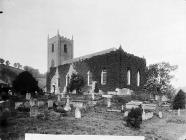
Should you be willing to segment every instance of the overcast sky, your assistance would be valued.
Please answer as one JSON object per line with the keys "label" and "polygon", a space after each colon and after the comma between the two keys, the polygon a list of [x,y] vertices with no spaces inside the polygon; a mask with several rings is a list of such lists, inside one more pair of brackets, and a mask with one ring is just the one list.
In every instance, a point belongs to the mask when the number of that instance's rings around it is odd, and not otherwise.
{"label": "overcast sky", "polygon": [[74,53],[75,57],[81,56],[106,49],[114,47],[118,48],[121,44],[124,50],[135,55],[146,58],[148,64],[165,61],[169,62],[173,65],[178,65],[179,69],[175,72],[176,76],[173,82],[174,86],[186,86],[186,32],[185,28],[186,22],[186,1],[182,0],[0,0],[0,10],[4,10],[4,14],[0,14],[0,57],[10,60],[11,63],[18,62],[23,65],[28,65],[38,69],[42,72],[46,72],[47,68],[47,38],[48,34],[51,37],[57,34],[57,30],[59,29],[61,35],[71,38],[73,34],[74,40]]}

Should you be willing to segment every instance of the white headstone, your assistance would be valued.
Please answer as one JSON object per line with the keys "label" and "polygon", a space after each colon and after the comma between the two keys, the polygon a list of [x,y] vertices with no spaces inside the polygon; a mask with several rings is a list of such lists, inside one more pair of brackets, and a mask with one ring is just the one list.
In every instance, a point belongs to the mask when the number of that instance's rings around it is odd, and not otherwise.
{"label": "white headstone", "polygon": [[81,112],[79,108],[80,107],[76,107],[75,112],[75,118],[79,119],[80,117],[81,119]]}
{"label": "white headstone", "polygon": [[122,112],[124,110],[124,106],[122,104],[121,108]]}
{"label": "white headstone", "polygon": [[143,108],[142,119],[142,120],[146,120],[146,115],[144,110]]}
{"label": "white headstone", "polygon": [[111,98],[107,98],[107,107],[111,107]]}
{"label": "white headstone", "polygon": [[127,110],[124,114],[124,117],[127,117],[128,116],[128,112]]}
{"label": "white headstone", "polygon": [[92,100],[96,99],[95,98],[95,95],[93,91],[91,94],[92,94]]}
{"label": "white headstone", "polygon": [[180,107],[177,112],[178,116],[180,116],[181,115],[180,111]]}
{"label": "white headstone", "polygon": [[163,115],[161,111],[160,110],[158,114],[160,119],[161,117],[162,119]]}
{"label": "white headstone", "polygon": [[71,110],[70,103],[70,99],[69,101],[70,97],[68,96],[67,95],[67,99],[66,106],[65,105],[64,110],[69,111]]}
{"label": "white headstone", "polygon": [[48,108],[53,108],[53,101],[52,100],[48,100]]}
{"label": "white headstone", "polygon": [[61,95],[59,94],[57,95],[58,99],[56,100],[61,101]]}

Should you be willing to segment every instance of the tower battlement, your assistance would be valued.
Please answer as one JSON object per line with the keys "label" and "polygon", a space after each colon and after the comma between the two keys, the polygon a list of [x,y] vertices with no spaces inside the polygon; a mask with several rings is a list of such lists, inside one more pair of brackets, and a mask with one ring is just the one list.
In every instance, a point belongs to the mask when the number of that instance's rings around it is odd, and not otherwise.
{"label": "tower battlement", "polygon": [[48,72],[51,67],[55,67],[61,65],[64,61],[68,60],[73,59],[73,36],[72,39],[70,39],[66,37],[59,34],[59,31],[56,36],[50,37],[48,35],[48,61],[47,59],[48,63]]}

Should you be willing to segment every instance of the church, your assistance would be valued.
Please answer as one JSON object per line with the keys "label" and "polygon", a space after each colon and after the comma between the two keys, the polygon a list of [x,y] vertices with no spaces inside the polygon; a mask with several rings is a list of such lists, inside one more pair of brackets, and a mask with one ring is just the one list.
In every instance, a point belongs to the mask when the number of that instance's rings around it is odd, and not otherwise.
{"label": "church", "polygon": [[48,65],[47,84],[47,91],[53,93],[63,93],[64,89],[68,84],[70,80],[72,73],[76,73],[80,74],[83,78],[85,84],[81,91],[88,91],[95,80],[99,89],[105,92],[110,91],[115,91],[116,88],[127,88],[136,91],[141,90],[145,82],[145,76],[146,62],[145,58],[142,58],[126,52],[121,47],[117,48],[112,48],[95,53],[87,55],[80,57],[74,58],[74,44],[73,37],[70,39],[60,35],[58,31],[56,36],[50,38],[48,37],[48,57],[47,61]]}

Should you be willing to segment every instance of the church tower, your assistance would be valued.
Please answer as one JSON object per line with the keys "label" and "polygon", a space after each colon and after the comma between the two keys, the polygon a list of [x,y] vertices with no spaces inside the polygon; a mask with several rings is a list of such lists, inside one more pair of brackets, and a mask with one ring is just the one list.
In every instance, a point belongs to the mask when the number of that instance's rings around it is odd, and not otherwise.
{"label": "church tower", "polygon": [[48,44],[47,42],[48,48],[48,54],[47,58],[48,57],[47,63],[48,63],[47,69],[49,72],[51,67],[56,67],[63,64],[64,61],[71,59],[73,59],[73,36],[72,39],[69,39],[65,37],[60,35],[58,31],[56,36],[49,38],[48,36]]}

